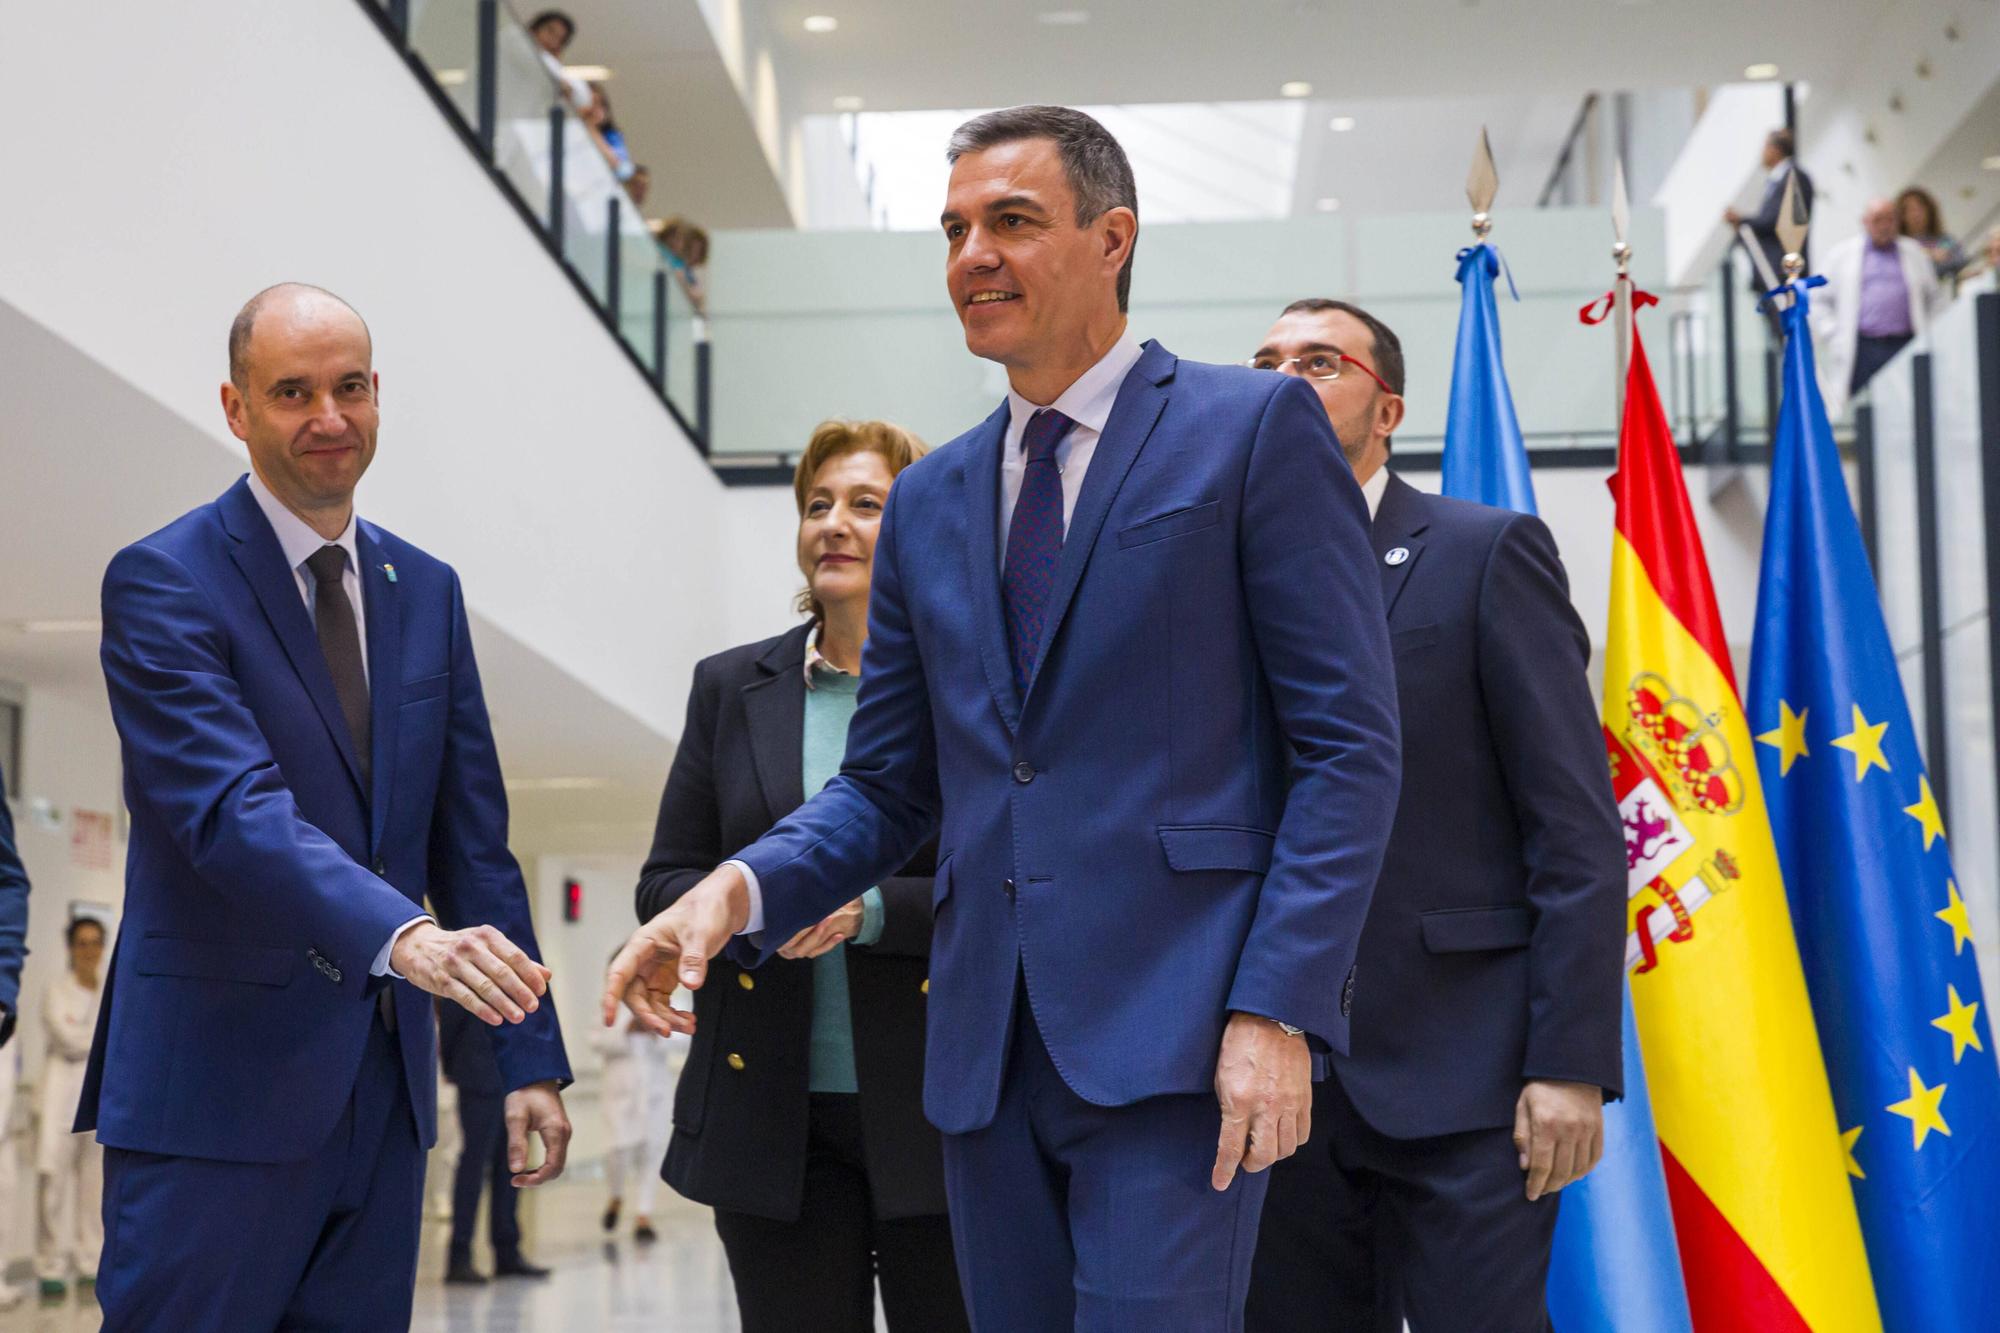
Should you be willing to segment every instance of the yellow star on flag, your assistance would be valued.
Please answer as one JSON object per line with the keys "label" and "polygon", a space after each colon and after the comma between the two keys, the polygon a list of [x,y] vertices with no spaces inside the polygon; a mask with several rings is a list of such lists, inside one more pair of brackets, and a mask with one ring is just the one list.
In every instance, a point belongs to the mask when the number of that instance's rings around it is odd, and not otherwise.
{"label": "yellow star on flag", "polygon": [[1882,738],[1888,727],[1888,722],[1869,724],[1858,704],[1852,706],[1854,731],[1831,742],[1835,746],[1849,751],[1855,755],[1856,782],[1863,780],[1873,765],[1889,772],[1890,766],[1882,750]]}
{"label": "yellow star on flag", "polygon": [[1904,812],[1920,822],[1924,834],[1924,847],[1927,852],[1935,840],[1945,836],[1942,818],[1926,776],[1920,775],[1920,800],[1912,805],[1904,808]]}
{"label": "yellow star on flag", "polygon": [[1927,1088],[1912,1066],[1908,1072],[1911,1094],[1908,1099],[1889,1105],[1886,1109],[1890,1112],[1911,1120],[1913,1127],[1913,1147],[1920,1150],[1932,1130],[1949,1137],[1952,1133],[1941,1114],[1941,1102],[1946,1090],[1945,1083]]}
{"label": "yellow star on flag", "polygon": [[1949,902],[1947,908],[1934,913],[1934,917],[1950,926],[1954,936],[1954,956],[1958,956],[1966,943],[1972,942],[1973,935],[1966,906],[1954,882],[1947,880]]}
{"label": "yellow star on flag", "polygon": [[1843,1133],[1841,1137],[1848,1173],[1856,1179],[1866,1179],[1865,1173],[1859,1165],[1853,1149],[1864,1130],[1860,1126]]}
{"label": "yellow star on flag", "polygon": [[1931,1025],[1951,1035],[1953,1042],[1953,1061],[1957,1065],[1966,1046],[1984,1051],[1975,1027],[1979,1005],[1977,1001],[1969,1004],[1962,1002],[1954,987],[1948,985],[1949,1013],[1931,1021]]}
{"label": "yellow star on flag", "polygon": [[1805,736],[1805,726],[1809,708],[1794,714],[1787,701],[1780,699],[1781,715],[1779,728],[1757,735],[1756,740],[1779,749],[1781,756],[1781,777],[1786,776],[1796,759],[1809,754]]}

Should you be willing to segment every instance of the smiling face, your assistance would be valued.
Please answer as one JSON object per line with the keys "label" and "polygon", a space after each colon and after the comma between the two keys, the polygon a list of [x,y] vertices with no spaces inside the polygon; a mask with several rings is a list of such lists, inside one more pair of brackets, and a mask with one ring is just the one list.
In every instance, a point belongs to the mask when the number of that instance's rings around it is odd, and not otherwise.
{"label": "smiling face", "polygon": [[831,458],[820,467],[807,490],[797,538],[797,561],[814,597],[823,608],[866,608],[871,585],[872,561],[884,505],[894,478],[888,461],[873,449],[859,449]]}
{"label": "smiling face", "polygon": [[374,457],[378,424],[378,381],[371,368],[372,352],[368,332],[356,312],[326,293],[292,287],[269,295],[257,312],[234,379],[222,385],[222,401],[231,431],[246,444],[256,473],[279,499],[298,513],[340,511],[352,503],[353,490]]}
{"label": "smiling face", "polygon": [[948,243],[947,284],[971,353],[1011,368],[1026,369],[1074,358],[1123,326],[1116,293],[1117,278],[1136,236],[1136,217],[1129,208],[1112,208],[1088,224],[1078,224],[1076,201],[1054,140],[1030,137],[963,154],[953,166],[941,225]]}

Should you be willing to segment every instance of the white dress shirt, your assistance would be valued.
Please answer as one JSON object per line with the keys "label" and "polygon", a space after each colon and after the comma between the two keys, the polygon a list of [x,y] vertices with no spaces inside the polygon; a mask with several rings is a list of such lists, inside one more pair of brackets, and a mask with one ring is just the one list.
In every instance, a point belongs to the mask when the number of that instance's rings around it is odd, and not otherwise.
{"label": "white dress shirt", "polygon": [[1389,481],[1389,470],[1385,464],[1377,470],[1361,488],[1371,523],[1375,517]]}
{"label": "white dress shirt", "polygon": [[[1092,456],[1104,430],[1122,384],[1144,351],[1128,328],[1109,351],[1048,405],[1033,404],[1010,386],[1008,396],[1010,416],[1002,447],[997,563],[1004,574],[1007,535],[1022,486],[1025,467],[1023,440],[1029,419],[1043,406],[1052,407],[1075,422],[1054,451],[1063,486],[1063,519],[1065,536]],[[764,916],[760,885],[754,871],[743,861],[731,859],[723,864],[736,867],[746,881],[749,901],[749,920],[739,934],[753,934],[763,930]]]}
{"label": "white dress shirt", "polygon": [[[310,617],[315,611],[317,581],[306,562],[324,546],[337,546],[347,555],[341,583],[352,607],[359,641],[365,647],[361,657],[365,683],[368,679],[365,609],[359,574],[360,562],[356,534],[357,520],[352,514],[341,535],[329,542],[277,498],[253,469],[247,478],[251,493],[271,526],[291,570]],[[371,964],[371,975],[401,976],[388,968],[389,956],[397,939],[415,924],[434,920],[427,914],[418,914],[395,930]]]}

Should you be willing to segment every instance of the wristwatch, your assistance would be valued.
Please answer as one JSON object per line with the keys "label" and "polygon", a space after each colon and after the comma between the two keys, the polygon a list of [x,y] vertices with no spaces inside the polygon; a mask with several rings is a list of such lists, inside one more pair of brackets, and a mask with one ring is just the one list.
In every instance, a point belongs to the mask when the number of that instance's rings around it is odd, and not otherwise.
{"label": "wristwatch", "polygon": [[1273,1021],[1281,1030],[1284,1034],[1290,1037],[1299,1037],[1304,1035],[1304,1029],[1274,1019]]}

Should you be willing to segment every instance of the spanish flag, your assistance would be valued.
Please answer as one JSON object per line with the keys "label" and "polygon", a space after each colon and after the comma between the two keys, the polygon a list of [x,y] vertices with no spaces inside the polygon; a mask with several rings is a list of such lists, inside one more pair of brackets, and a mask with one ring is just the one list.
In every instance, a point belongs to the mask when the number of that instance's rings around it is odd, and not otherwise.
{"label": "spanish flag", "polygon": [[[1696,1333],[1879,1330],[1881,1326],[1842,1144],[1761,788],[1755,744],[1740,702],[1717,604],[1665,414],[1635,329],[1617,471],[1610,482],[1616,505],[1602,723],[1627,835],[1630,903],[1627,966]],[[1656,303],[1636,292],[1635,308]]]}

